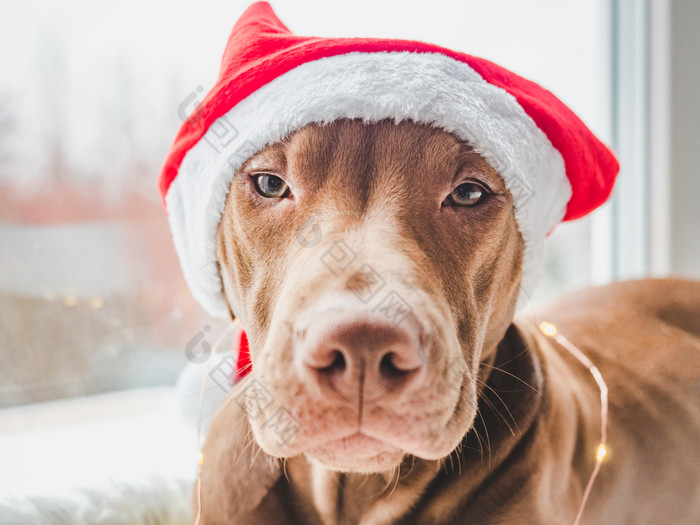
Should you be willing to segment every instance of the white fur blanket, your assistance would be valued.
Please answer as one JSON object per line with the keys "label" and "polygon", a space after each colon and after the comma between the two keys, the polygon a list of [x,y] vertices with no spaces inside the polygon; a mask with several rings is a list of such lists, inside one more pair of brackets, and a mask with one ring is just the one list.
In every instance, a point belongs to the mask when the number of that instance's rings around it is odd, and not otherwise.
{"label": "white fur blanket", "polygon": [[[192,488],[196,478],[196,463],[199,454],[193,429],[184,422],[195,422],[203,369],[190,364],[177,389],[155,388],[112,393],[99,396],[0,410],[0,525],[183,525],[191,523]],[[206,424],[228,393],[208,383],[203,413]]]}
{"label": "white fur blanket", "polygon": [[192,487],[189,481],[174,481],[155,477],[148,481],[131,484],[115,484],[108,488],[79,490],[68,496],[37,496],[0,498],[0,523],[4,525],[153,525],[187,525],[191,523],[191,493]]}

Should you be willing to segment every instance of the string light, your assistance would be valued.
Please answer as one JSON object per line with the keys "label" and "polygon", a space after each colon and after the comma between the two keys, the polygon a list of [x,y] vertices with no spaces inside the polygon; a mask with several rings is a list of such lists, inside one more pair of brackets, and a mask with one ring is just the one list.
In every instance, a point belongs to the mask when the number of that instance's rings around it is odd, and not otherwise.
{"label": "string light", "polygon": [[94,298],[90,300],[90,306],[94,309],[98,309],[102,308],[103,304],[103,302],[101,298]]}
{"label": "string light", "polygon": [[607,448],[605,445],[601,444],[598,448],[597,452],[596,457],[598,461],[602,461],[606,456],[608,452],[607,453]]}
{"label": "string light", "polygon": [[73,295],[68,295],[63,298],[63,302],[65,306],[70,307],[74,307],[77,303],[77,298]]}
{"label": "string light", "polygon": [[559,333],[558,329],[553,324],[546,322],[542,322],[539,326],[540,331],[545,335],[553,339],[569,352],[580,362],[587,368],[593,377],[600,391],[601,409],[601,438],[595,454],[596,461],[592,472],[587,483],[577,515],[573,525],[577,525],[581,522],[582,515],[591,491],[600,470],[602,463],[608,454],[607,439],[608,405],[608,388],[599,370],[581,350],[565,337]]}
{"label": "string light", "polygon": [[543,322],[541,323],[540,324],[540,330],[546,335],[550,337],[556,336],[557,332],[557,331],[556,327],[552,324],[547,322]]}
{"label": "string light", "polygon": [[[199,453],[198,462],[198,471],[196,487],[197,499],[197,513],[194,525],[200,525],[202,514],[202,488],[201,484],[202,466],[204,458],[203,449],[203,445],[201,441],[201,432],[202,414],[204,395],[206,388],[206,381],[211,369],[212,360],[209,359],[207,369],[203,371],[199,397],[197,425],[197,441]],[[225,338],[240,325],[240,321],[234,319],[218,337],[213,346],[214,349],[218,349]]]}

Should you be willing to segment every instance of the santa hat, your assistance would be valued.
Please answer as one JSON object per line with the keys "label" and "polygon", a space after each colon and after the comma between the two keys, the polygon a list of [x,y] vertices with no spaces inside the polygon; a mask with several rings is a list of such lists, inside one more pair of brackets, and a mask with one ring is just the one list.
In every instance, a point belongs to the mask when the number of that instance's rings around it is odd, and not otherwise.
{"label": "santa hat", "polygon": [[522,290],[530,295],[537,280],[545,236],[561,221],[578,218],[592,211],[609,197],[619,166],[614,156],[571,110],[546,89],[486,60],[430,44],[414,41],[360,38],[327,38],[296,36],[289,31],[265,1],[251,5],[235,25],[224,52],[219,79],[194,112],[181,126],[161,173],[160,189],[167,208],[176,249],[187,281],[195,297],[214,316],[228,315],[216,262],[216,232],[233,174],[249,156],[310,123],[327,123],[343,117],[373,122],[389,118],[430,124],[452,133],[482,154],[499,173],[513,197],[517,223],[524,242]]}

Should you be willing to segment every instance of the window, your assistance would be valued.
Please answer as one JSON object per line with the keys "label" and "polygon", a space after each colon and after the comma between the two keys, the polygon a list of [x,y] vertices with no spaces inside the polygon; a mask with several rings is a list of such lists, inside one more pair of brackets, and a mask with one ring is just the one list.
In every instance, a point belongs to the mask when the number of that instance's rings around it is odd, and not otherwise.
{"label": "window", "polygon": [[[208,318],[192,298],[180,270],[157,189],[157,175],[190,100],[206,92],[218,74],[219,59],[233,23],[249,2],[213,0],[193,9],[191,5],[131,0],[117,4],[40,1],[4,4],[0,22],[0,49],[0,70],[14,72],[0,77],[0,172],[0,382],[0,449],[14,451],[16,465],[34,468],[21,484],[6,479],[5,486],[29,490],[37,476],[53,481],[40,486],[47,492],[59,479],[41,473],[70,469],[26,447],[37,446],[37,432],[57,419],[65,426],[64,452],[100,460],[105,454],[68,444],[80,434],[94,436],[93,443],[109,437],[138,453],[139,441],[128,438],[134,431],[160,432],[176,428],[173,420],[149,419],[146,414],[158,414],[186,361],[184,348],[203,332],[219,334],[226,324]],[[429,41],[489,59],[538,82],[558,95],[609,145],[615,137],[613,73],[621,63],[611,40],[612,0],[464,1],[440,0],[402,7],[368,0],[340,4],[311,0],[274,5],[281,18],[298,34],[381,36]],[[607,205],[586,219],[558,226],[549,240],[541,285],[533,303],[566,290],[609,281],[614,274],[614,207]],[[30,404],[124,390],[124,397],[104,397],[99,404]],[[76,420],[100,413],[111,420],[90,428]],[[75,484],[98,483],[87,473],[70,481]],[[149,467],[155,471],[167,462],[167,458]],[[98,463],[105,476],[111,463]]]}
{"label": "window", "polygon": [[[109,7],[68,2],[59,6],[47,3],[37,10],[26,4],[12,5],[1,23],[3,44],[3,70],[17,72],[0,80],[0,94],[13,102],[2,110],[0,174],[0,275],[2,379],[0,406],[10,406],[112,390],[173,383],[184,362],[182,349],[191,337],[212,322],[191,299],[176,261],[165,216],[156,189],[156,175],[179,123],[179,108],[190,93],[199,93],[213,82],[225,40],[244,3],[215,2],[208,7],[222,13],[214,18],[168,7],[174,17],[169,24],[157,24],[162,11],[133,3]],[[337,6],[310,1],[278,6],[279,15],[297,32],[345,35],[383,35],[432,41],[493,60],[547,86],[569,104],[606,142],[611,140],[609,2],[545,1],[525,4],[512,0],[492,2],[436,3],[396,20],[391,9],[374,4]],[[598,249],[599,232],[610,230],[610,214],[604,210],[590,218],[559,226],[550,239],[539,298],[608,278],[610,254]],[[367,18],[365,10],[388,12]]]}

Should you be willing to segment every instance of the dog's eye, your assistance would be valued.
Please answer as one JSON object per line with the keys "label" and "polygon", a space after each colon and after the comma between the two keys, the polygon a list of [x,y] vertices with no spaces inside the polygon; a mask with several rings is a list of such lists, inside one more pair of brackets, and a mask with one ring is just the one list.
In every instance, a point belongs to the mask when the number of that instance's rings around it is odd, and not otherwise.
{"label": "dog's eye", "polygon": [[285,183],[283,179],[275,175],[269,174],[258,174],[253,176],[253,182],[258,193],[264,197],[269,198],[283,198],[288,196],[289,192],[289,186]]}
{"label": "dog's eye", "polygon": [[472,182],[465,182],[457,187],[447,198],[442,205],[455,206],[474,207],[482,202],[488,194],[487,190],[480,185]]}

